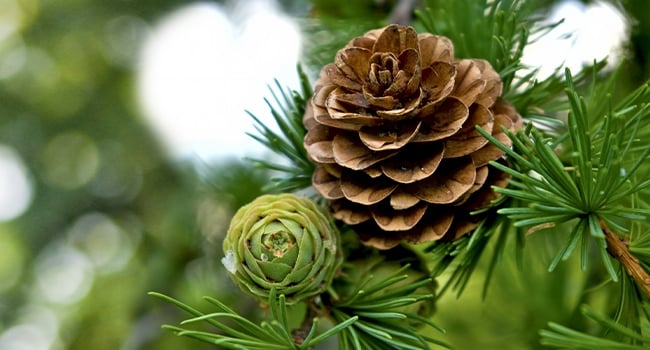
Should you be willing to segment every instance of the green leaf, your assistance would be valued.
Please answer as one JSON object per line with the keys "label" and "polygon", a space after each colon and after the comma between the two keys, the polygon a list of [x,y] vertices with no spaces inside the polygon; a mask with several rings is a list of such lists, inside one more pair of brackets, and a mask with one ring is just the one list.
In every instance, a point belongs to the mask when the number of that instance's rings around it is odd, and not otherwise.
{"label": "green leaf", "polygon": [[310,339],[309,335],[315,334],[316,326],[316,321],[313,326],[303,345],[308,348],[309,347],[315,346],[328,338],[341,332],[349,328],[353,324],[358,321],[359,317],[357,316],[353,316],[337,324],[333,327],[312,339]]}
{"label": "green leaf", "polygon": [[[341,323],[354,317],[359,320],[349,327],[342,330],[339,336],[339,349],[429,349],[429,343],[444,344],[440,341],[431,341],[424,338],[415,328],[419,325],[428,325],[437,330],[442,329],[423,317],[403,312],[408,307],[415,304],[420,311],[423,306],[415,303],[425,303],[434,296],[430,294],[422,293],[421,290],[427,290],[435,282],[426,275],[415,279],[408,279],[407,272],[415,272],[410,264],[405,264],[388,273],[377,275],[369,272],[364,279],[347,281],[344,285],[351,283],[349,293],[339,293],[343,297],[333,303],[331,314],[335,322]],[[385,270],[373,270],[373,266],[381,269],[385,264],[391,264],[378,255],[374,255],[365,261],[369,271],[383,272]],[[352,264],[350,268],[360,268]]]}
{"label": "green leaf", "polygon": [[275,105],[267,99],[264,99],[279,129],[279,133],[273,130],[252,113],[247,112],[254,121],[257,134],[249,134],[249,136],[266,147],[272,152],[285,159],[283,163],[273,159],[259,159],[253,158],[249,160],[260,167],[269,170],[280,172],[282,176],[273,178],[271,183],[267,185],[266,191],[274,193],[297,191],[309,187],[314,169],[313,163],[309,160],[303,142],[306,131],[302,121],[306,106],[313,92],[307,76],[300,65],[297,69],[301,85],[301,92],[287,90],[282,88],[279,82],[275,81],[275,89],[271,89],[271,94]]}
{"label": "green leaf", "polygon": [[[561,348],[600,350],[610,349],[633,350],[647,349],[650,344],[650,337],[645,336],[627,327],[623,326],[612,320],[594,312],[590,307],[583,306],[581,311],[583,315],[595,321],[611,331],[606,335],[597,336],[574,330],[570,328],[552,322],[548,325],[551,330],[544,330],[540,331],[541,339],[541,344],[552,347]],[[614,336],[620,337],[623,336],[625,340],[614,340],[610,338]]]}
{"label": "green leaf", "polygon": [[[289,324],[285,295],[277,295],[276,289],[271,289],[268,302],[272,317],[271,321],[263,321],[258,325],[238,314],[219,300],[209,297],[203,298],[217,308],[218,312],[204,313],[171,297],[159,293],[151,292],[150,295],[160,298],[175,305],[195,316],[181,322],[181,325],[192,325],[198,323],[205,322],[216,328],[219,332],[215,333],[166,325],[162,327],[173,331],[180,336],[184,336],[208,343],[222,346],[229,349],[281,349],[285,350],[292,349],[308,349],[351,326],[359,317],[352,317],[348,318],[321,334],[317,334],[318,318],[313,319],[307,335],[301,345],[295,344]],[[232,322],[221,322],[223,318]]]}

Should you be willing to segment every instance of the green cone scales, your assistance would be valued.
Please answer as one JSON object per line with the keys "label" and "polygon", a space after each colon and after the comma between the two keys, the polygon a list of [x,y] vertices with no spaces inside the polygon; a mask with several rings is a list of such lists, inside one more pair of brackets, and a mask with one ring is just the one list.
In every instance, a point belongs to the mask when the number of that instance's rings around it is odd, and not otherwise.
{"label": "green cone scales", "polygon": [[341,262],[342,257],[339,245],[338,232],[332,221],[319,206],[309,199],[289,194],[263,195],[238,210],[231,222],[223,247],[225,255],[223,262],[232,275],[233,280],[246,292],[263,301],[267,301],[270,289],[275,288],[278,294],[284,294],[290,304],[324,292]]}

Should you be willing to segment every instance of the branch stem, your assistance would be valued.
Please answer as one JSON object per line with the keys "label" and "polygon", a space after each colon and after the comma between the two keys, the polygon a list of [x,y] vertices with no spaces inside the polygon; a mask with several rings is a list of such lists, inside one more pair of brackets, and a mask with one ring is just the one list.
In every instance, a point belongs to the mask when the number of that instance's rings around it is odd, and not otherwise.
{"label": "branch stem", "polygon": [[308,303],[308,307],[307,314],[303,322],[299,328],[292,331],[292,336],[296,345],[302,345],[305,339],[309,333],[314,323],[314,318],[320,316],[321,312],[317,305],[313,301]]}
{"label": "branch stem", "polygon": [[413,11],[418,6],[419,0],[399,0],[391,12],[389,19],[389,23],[393,23],[405,25],[410,25],[412,21]]}
{"label": "branch stem", "polygon": [[650,298],[650,274],[640,265],[639,260],[630,253],[627,241],[617,236],[606,224],[602,219],[599,219],[599,223],[605,235],[608,253],[622,264],[629,276],[631,276],[637,284],[640,289],[645,293],[646,297]]}

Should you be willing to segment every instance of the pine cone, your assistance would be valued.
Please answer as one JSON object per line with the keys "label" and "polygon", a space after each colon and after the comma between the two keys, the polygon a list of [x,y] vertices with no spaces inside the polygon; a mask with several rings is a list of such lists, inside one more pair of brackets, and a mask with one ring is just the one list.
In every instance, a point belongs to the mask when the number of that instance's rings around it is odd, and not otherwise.
{"label": "pine cone", "polygon": [[329,201],[335,217],[356,228],[365,244],[384,249],[393,247],[403,240],[414,243],[444,239],[454,239],[474,229],[477,217],[469,216],[470,211],[487,206],[496,196],[489,186],[495,185],[504,186],[508,178],[493,168],[488,168],[487,163],[502,157],[503,152],[491,144],[475,130],[476,124],[507,145],[509,141],[500,127],[515,130],[521,127],[521,118],[509,103],[500,98],[502,84],[499,76],[487,61],[476,59],[454,60],[452,42],[447,38],[426,33],[418,35],[411,26],[391,25],[384,28],[371,31],[351,41],[336,54],[335,61],[322,69],[303,120],[306,129],[305,146],[316,167],[312,182],[317,191]]}
{"label": "pine cone", "polygon": [[275,288],[278,294],[284,294],[289,305],[322,293],[331,282],[342,261],[342,254],[339,241],[339,233],[331,217],[325,215],[324,210],[308,199],[291,194],[262,195],[239,209],[233,217],[223,244],[225,256],[222,260],[225,267],[230,271],[233,281],[244,291],[266,303],[271,289]]}

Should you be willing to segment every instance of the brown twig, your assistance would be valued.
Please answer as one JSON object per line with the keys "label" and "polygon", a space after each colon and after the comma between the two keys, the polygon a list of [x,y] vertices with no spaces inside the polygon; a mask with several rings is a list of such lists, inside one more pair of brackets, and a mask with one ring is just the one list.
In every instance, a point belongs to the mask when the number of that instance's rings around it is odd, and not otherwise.
{"label": "brown twig", "polygon": [[602,219],[599,219],[599,223],[605,235],[607,246],[607,250],[611,256],[618,260],[623,266],[627,272],[635,281],[641,290],[650,298],[650,274],[639,264],[639,260],[629,252],[627,241],[620,238],[615,233],[611,231]]}
{"label": "brown twig", "polygon": [[418,6],[419,0],[399,0],[393,9],[389,17],[389,23],[392,23],[406,25],[410,25],[412,21],[413,13],[414,9]]}
{"label": "brown twig", "polygon": [[292,337],[296,345],[302,345],[312,327],[314,322],[314,318],[321,316],[323,311],[315,301],[316,300],[311,300],[308,304],[307,314],[302,324],[299,328],[292,331]]}
{"label": "brown twig", "polygon": [[308,317],[312,315],[308,315],[308,316],[304,321],[300,328],[296,329],[292,331],[292,337],[296,345],[302,345],[304,342],[309,332],[313,325],[313,322],[314,318],[312,317]]}

